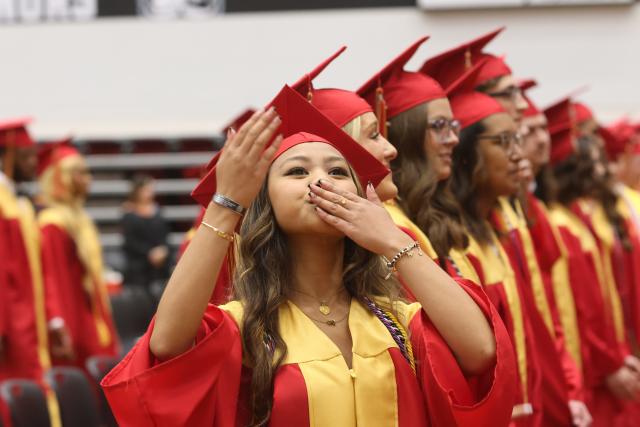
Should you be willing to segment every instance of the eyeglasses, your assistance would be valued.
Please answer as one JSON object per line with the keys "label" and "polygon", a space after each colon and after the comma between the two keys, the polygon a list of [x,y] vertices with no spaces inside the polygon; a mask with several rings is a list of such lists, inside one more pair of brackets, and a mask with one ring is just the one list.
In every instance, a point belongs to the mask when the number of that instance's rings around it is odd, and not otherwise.
{"label": "eyeglasses", "polygon": [[521,134],[517,133],[510,134],[506,133],[495,135],[481,135],[476,138],[483,140],[489,140],[494,142],[500,145],[502,149],[508,153],[512,153],[515,147],[521,147],[523,143],[523,138]]}
{"label": "eyeglasses", "polygon": [[451,132],[457,137],[460,135],[461,125],[459,121],[455,119],[438,118],[433,120],[428,121],[427,126],[428,129],[432,129],[437,136],[438,142],[442,143],[446,142]]}
{"label": "eyeglasses", "polygon": [[488,95],[492,97],[504,98],[508,98],[512,100],[514,100],[520,96],[522,96],[522,92],[520,88],[516,86],[510,86],[502,91],[498,92],[489,93]]}

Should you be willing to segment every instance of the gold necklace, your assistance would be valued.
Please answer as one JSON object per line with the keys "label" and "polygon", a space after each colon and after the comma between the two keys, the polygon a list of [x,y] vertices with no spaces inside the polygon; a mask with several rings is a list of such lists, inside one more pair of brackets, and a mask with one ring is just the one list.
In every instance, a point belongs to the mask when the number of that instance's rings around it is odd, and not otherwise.
{"label": "gold necklace", "polygon": [[293,291],[298,293],[309,297],[314,299],[320,303],[318,309],[323,316],[328,316],[331,312],[331,308],[329,304],[332,303],[330,300],[337,296],[346,289],[342,287],[338,291],[329,297],[329,299],[319,299],[315,296],[304,292],[294,288],[292,288]]}
{"label": "gold necklace", "polygon": [[325,319],[327,320],[321,319],[323,320],[316,319],[312,317],[302,310],[302,308],[299,308],[302,313],[310,319],[315,322],[325,324],[325,325],[334,327],[339,323],[347,319],[350,313],[351,300],[349,300],[349,303],[347,312],[342,318],[338,319]]}

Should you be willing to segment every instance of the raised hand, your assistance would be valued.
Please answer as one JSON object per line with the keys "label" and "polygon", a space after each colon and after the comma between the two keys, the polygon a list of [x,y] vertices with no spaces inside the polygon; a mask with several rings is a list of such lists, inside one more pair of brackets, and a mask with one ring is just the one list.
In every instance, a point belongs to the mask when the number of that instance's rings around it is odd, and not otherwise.
{"label": "raised hand", "polygon": [[347,191],[342,191],[327,180],[322,180],[318,183],[311,185],[311,200],[316,206],[316,210],[320,218],[339,230],[356,243],[374,253],[385,256],[390,259],[401,249],[412,243],[412,239],[396,226],[377,195],[371,183],[366,188],[366,199]]}
{"label": "raised hand", "polygon": [[217,192],[230,198],[244,207],[248,207],[257,195],[264,181],[273,157],[281,144],[283,138],[280,134],[268,148],[264,149],[279,127],[281,121],[273,107],[266,112],[261,110],[257,112],[241,127],[237,133],[229,132],[227,141],[220,155],[216,168]]}

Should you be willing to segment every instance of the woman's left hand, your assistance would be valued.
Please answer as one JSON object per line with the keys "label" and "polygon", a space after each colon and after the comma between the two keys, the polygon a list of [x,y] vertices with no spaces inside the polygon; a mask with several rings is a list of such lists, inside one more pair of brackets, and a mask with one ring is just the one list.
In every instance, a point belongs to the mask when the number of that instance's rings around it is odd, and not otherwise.
{"label": "woman's left hand", "polygon": [[366,199],[350,192],[341,190],[327,180],[322,180],[319,187],[316,182],[310,186],[310,199],[316,206],[316,211],[322,219],[342,232],[357,244],[374,253],[386,256],[389,260],[403,248],[411,244],[413,240],[396,226],[377,195],[373,185],[369,184],[366,189]]}

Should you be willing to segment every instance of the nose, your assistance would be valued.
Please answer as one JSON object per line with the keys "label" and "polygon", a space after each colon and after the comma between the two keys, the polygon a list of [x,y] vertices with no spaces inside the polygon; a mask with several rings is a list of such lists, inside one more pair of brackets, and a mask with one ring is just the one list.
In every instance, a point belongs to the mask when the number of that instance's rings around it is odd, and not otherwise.
{"label": "nose", "polygon": [[398,152],[395,146],[392,144],[385,138],[381,136],[384,142],[383,141],[384,147],[384,158],[389,162],[390,162],[397,158]]}
{"label": "nose", "polygon": [[523,112],[528,108],[528,104],[524,97],[520,91],[517,91],[515,95],[514,100],[516,107],[516,108],[519,112]]}

